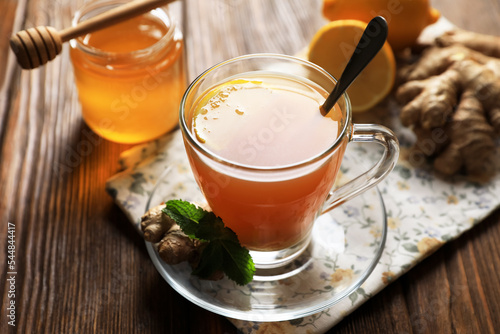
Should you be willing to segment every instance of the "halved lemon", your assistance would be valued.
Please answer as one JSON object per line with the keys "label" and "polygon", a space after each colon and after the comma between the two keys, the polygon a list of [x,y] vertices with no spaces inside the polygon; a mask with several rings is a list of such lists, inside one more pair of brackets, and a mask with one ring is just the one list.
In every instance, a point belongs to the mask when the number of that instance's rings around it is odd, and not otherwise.
{"label": "halved lemon", "polygon": [[[308,56],[308,60],[320,66],[338,79],[345,67],[354,51],[356,46],[360,40],[367,23],[357,20],[339,20],[330,22],[318,30],[314,36],[309,46]],[[395,81],[396,65],[395,59],[390,45],[386,42],[380,51],[365,69],[361,73],[348,89],[347,93],[351,101],[353,112],[360,112],[368,110],[380,102],[390,93]]]}

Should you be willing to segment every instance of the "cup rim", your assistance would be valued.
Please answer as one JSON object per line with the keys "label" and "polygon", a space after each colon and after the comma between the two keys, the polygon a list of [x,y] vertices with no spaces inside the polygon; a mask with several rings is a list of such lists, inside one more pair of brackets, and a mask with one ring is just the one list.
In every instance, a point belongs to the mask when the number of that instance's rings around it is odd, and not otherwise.
{"label": "cup rim", "polygon": [[184,117],[185,111],[185,105],[188,96],[198,82],[214,70],[227,64],[251,58],[266,58],[279,59],[297,62],[312,68],[330,79],[336,84],[338,80],[323,68],[309,61],[293,56],[274,53],[254,53],[236,57],[217,63],[204,71],[190,83],[183,96],[180,103],[179,114],[179,124],[185,140],[187,139],[190,145],[198,151],[210,159],[227,166],[234,167],[247,171],[262,172],[271,172],[286,171],[306,166],[316,162],[324,158],[334,151],[348,134],[349,129],[352,128],[352,112],[350,100],[346,92],[342,96],[345,102],[345,112],[346,114],[345,121],[341,130],[335,141],[328,148],[317,154],[312,156],[307,159],[289,164],[277,166],[259,166],[244,164],[227,159],[211,151],[203,146],[195,139],[188,126]]}

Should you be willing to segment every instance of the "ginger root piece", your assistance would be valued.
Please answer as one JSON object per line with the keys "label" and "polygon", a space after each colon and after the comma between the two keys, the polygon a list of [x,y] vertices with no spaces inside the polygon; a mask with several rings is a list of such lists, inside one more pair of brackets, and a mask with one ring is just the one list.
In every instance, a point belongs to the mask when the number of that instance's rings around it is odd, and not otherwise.
{"label": "ginger root piece", "polygon": [[401,111],[401,118],[403,125],[410,126],[414,124],[418,124],[425,129],[430,129],[436,127],[443,126],[452,114],[457,103],[457,99],[459,94],[460,74],[454,70],[449,70],[438,76],[433,76],[426,79],[410,81],[398,89],[397,94],[397,98],[404,106]]}
{"label": "ginger root piece", "polygon": [[434,165],[437,171],[450,175],[459,172],[461,167],[465,168],[467,174],[480,177],[493,175],[495,171],[495,164],[494,153],[495,155],[494,131],[485,118],[483,107],[477,99],[472,91],[466,91],[462,96],[461,101],[452,117],[448,125],[447,132],[450,137],[449,144],[435,160]]}
{"label": "ginger root piece", "polygon": [[463,31],[457,31],[438,38],[435,45],[426,49],[416,63],[403,67],[399,74],[405,83],[396,91],[396,97],[403,106],[400,114],[403,125],[413,128],[417,138],[412,154],[413,158],[423,156],[434,159],[434,167],[438,172],[448,175],[464,172],[474,180],[485,181],[492,177],[497,169],[497,163],[495,141],[500,135],[500,59],[491,55],[500,56],[499,48],[500,38]]}
{"label": "ginger root piece", "polygon": [[[166,263],[170,265],[175,265],[187,261],[193,269],[197,267],[199,262],[200,256],[205,243],[199,240],[192,239],[182,231],[177,223],[161,210],[166,206],[163,204],[152,208],[141,217],[141,227],[145,240],[154,243],[158,251],[160,258]],[[224,277],[223,271],[216,271],[212,276],[206,279],[213,280],[218,280]]]}
{"label": "ginger root piece", "polygon": [[436,45],[443,47],[454,45],[460,45],[479,52],[485,55],[500,58],[500,37],[491,35],[481,34],[464,30],[453,30],[446,33],[436,39]]}
{"label": "ginger root piece", "polygon": [[165,205],[159,205],[152,208],[141,217],[141,228],[143,232],[145,240],[154,243],[158,242],[162,239],[164,235],[175,223],[171,218],[164,214],[162,214],[162,210]]}
{"label": "ginger root piece", "polygon": [[201,241],[191,239],[181,230],[176,223],[164,236],[158,244],[158,251],[160,256],[165,263],[174,265],[186,261],[191,263],[199,257],[199,249],[201,245]]}

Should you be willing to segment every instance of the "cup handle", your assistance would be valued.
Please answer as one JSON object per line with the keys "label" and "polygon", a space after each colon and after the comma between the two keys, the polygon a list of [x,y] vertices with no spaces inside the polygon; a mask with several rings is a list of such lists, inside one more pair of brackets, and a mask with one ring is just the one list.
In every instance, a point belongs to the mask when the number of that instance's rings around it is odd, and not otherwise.
{"label": "cup handle", "polygon": [[386,127],[374,124],[353,124],[350,141],[363,143],[370,142],[378,143],[384,147],[384,151],[378,162],[370,169],[364,173],[340,187],[330,192],[324,204],[322,213],[327,212],[376,185],[388,175],[393,169],[399,157],[399,145],[398,140],[394,133]]}

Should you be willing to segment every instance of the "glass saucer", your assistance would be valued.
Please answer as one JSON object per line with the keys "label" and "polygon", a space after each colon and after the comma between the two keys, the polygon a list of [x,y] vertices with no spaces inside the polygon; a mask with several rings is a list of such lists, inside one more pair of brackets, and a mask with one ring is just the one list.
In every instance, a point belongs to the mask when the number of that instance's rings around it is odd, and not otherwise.
{"label": "glass saucer", "polygon": [[[307,316],[321,311],[332,306],[359,288],[372,272],[378,262],[383,250],[386,238],[387,228],[385,209],[382,197],[377,188],[373,188],[331,211],[319,217],[314,226],[309,246],[295,261],[281,268],[270,270],[258,270],[254,276],[254,280],[246,286],[240,286],[225,278],[218,281],[201,280],[191,274],[191,267],[186,263],[172,266],[164,263],[159,256],[153,244],[146,242],[147,249],[155,266],[164,279],[180,294],[195,304],[212,312],[231,318],[250,321],[265,322],[290,320]],[[348,152],[344,157],[338,179],[341,184],[343,180],[350,180],[366,170],[356,157]],[[171,190],[164,187],[161,178],[152,193],[147,207],[157,205],[170,199]]]}

